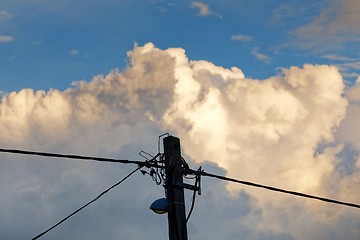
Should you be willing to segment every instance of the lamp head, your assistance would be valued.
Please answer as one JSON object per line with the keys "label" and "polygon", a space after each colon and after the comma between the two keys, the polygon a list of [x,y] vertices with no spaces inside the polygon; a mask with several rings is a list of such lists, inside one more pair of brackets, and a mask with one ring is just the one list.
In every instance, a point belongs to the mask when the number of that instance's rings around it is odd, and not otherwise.
{"label": "lamp head", "polygon": [[168,203],[167,205],[167,199],[165,198],[161,198],[156,200],[150,205],[150,209],[156,213],[159,214],[163,214],[168,212],[167,207]]}

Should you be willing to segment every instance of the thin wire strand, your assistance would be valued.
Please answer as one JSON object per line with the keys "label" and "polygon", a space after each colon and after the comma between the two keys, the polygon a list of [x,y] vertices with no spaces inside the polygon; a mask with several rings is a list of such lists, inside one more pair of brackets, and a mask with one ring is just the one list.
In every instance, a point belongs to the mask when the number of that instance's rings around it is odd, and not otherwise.
{"label": "thin wire strand", "polygon": [[191,205],[190,210],[187,217],[186,216],[185,224],[185,226],[188,222],[190,218],[193,211],[195,205],[196,193],[197,192],[198,192],[200,196],[201,192],[200,187],[201,183],[201,175],[202,169],[201,171],[201,166],[200,166],[197,171],[197,174],[195,176],[195,184],[194,182],[195,190],[193,192],[192,201]]}
{"label": "thin wire strand", "polygon": [[[193,211],[195,204],[196,194],[197,190],[194,190],[193,193],[192,197],[192,201],[190,209],[187,217],[186,218],[184,227],[187,224]],[[197,187],[198,182],[198,178],[196,178],[195,181],[195,187]]]}
{"label": "thin wire strand", "polygon": [[64,222],[72,216],[74,215],[89,205],[96,201],[112,189],[119,185],[123,182],[133,174],[141,168],[144,166],[139,166],[131,172],[121,180],[110,187],[104,191],[99,195],[95,198],[78,209],[70,214],[54,225],[43,232],[31,239],[34,240],[35,240],[39,238],[47,233]]}
{"label": "thin wire strand", "polygon": [[[340,205],[344,205],[350,207],[356,208],[360,208],[360,205],[352,203],[340,201],[332,199],[311,195],[293,191],[286,190],[269,186],[259,184],[251,182],[238,180],[236,179],[231,178],[217,175],[209,173],[203,171],[202,170],[201,175],[209,177],[211,177],[226,181],[247,185],[255,187],[267,189],[267,190],[279,192],[289,194],[306,198],[314,199],[322,201],[336,204]],[[190,170],[191,173],[196,174],[197,172],[198,171]]]}
{"label": "thin wire strand", "polygon": [[159,167],[158,164],[154,163],[149,163],[149,161],[128,160],[122,159],[103,158],[99,157],[94,157],[77,155],[63,154],[54,153],[42,152],[32,151],[13,149],[6,149],[0,148],[0,152],[16,154],[31,155],[35,155],[45,157],[64,158],[73,159],[88,160],[104,162],[110,162],[128,164],[135,164],[143,166]]}

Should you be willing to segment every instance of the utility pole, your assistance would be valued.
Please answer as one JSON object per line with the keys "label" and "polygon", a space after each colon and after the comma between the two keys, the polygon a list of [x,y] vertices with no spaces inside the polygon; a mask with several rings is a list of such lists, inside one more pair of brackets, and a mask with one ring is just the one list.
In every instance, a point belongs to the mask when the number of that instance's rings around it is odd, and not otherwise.
{"label": "utility pole", "polygon": [[163,139],[164,149],[165,164],[166,180],[165,185],[167,202],[168,204],[168,218],[169,236],[169,240],[187,240],[186,214],[185,211],[184,190],[183,185],[183,173],[186,165],[185,161],[181,158],[180,143],[180,138],[169,136]]}

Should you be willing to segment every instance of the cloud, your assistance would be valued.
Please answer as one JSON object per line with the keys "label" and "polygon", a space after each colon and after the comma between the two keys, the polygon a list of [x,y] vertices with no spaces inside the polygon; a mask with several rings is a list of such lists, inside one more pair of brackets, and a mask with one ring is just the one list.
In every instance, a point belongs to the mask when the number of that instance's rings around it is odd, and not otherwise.
{"label": "cloud", "polygon": [[[259,81],[247,80],[239,69],[223,69],[206,62],[193,62],[185,69],[180,69],[175,73],[180,79],[175,90],[178,101],[173,106],[165,115],[165,121],[173,128],[178,129],[179,135],[185,139],[186,148],[194,159],[214,161],[229,171],[229,175],[252,179],[263,179],[268,174],[267,182],[273,182],[272,176],[278,176],[279,181],[290,183],[288,176],[296,179],[290,187],[305,190],[310,190],[319,186],[321,175],[331,170],[331,163],[326,161],[317,161],[313,156],[316,146],[322,142],[332,141],[332,129],[337,126],[345,114],[346,102],[340,95],[344,88],[340,75],[334,67],[305,65],[304,69],[295,67],[284,71],[285,76]],[[334,108],[334,103],[338,106],[333,116],[329,116],[328,110]],[[306,168],[308,172],[300,171],[296,168],[291,168],[292,164]],[[272,163],[276,165],[274,172],[270,171]],[[267,168],[267,173],[262,172],[259,168]],[[267,160],[269,155],[272,155],[272,162]],[[279,166],[283,173],[276,172]],[[332,81],[331,88],[326,81]]]}
{"label": "cloud", "polygon": [[72,56],[77,56],[79,53],[80,52],[76,49],[73,49],[68,53]]}
{"label": "cloud", "polygon": [[[0,23],[1,25],[1,21],[5,21],[9,19],[13,18],[13,15],[10,13],[3,10],[0,10]],[[0,34],[0,43],[7,43],[11,42],[15,40],[13,36],[8,35]]]}
{"label": "cloud", "polygon": [[360,151],[360,135],[358,130],[360,130],[356,121],[360,119],[360,82],[360,78],[358,78],[355,84],[347,93],[347,97],[350,101],[350,105],[347,112],[347,116],[342,123],[339,131],[337,134],[339,135],[339,139],[346,144],[350,144],[356,151]]}
{"label": "cloud", "polygon": [[347,70],[349,69],[360,70],[360,61],[354,61],[356,62],[351,62],[340,64],[338,64],[339,68],[342,69]]}
{"label": "cloud", "polygon": [[352,61],[354,60],[348,57],[341,56],[333,54],[325,54],[327,55],[323,55],[321,58],[334,61]]}
{"label": "cloud", "polygon": [[239,34],[235,35],[232,35],[230,38],[230,40],[235,41],[245,42],[249,42],[252,41],[253,37],[252,39],[252,36],[248,35]]}
{"label": "cloud", "polygon": [[4,96],[2,95],[7,95],[8,93],[1,90],[0,91],[0,97]]}
{"label": "cloud", "polygon": [[[133,67],[121,74],[118,70],[114,70],[105,77],[101,76],[95,77],[90,83],[80,82],[75,83],[76,89],[69,89],[63,92],[56,90],[52,90],[48,92],[26,89],[22,90],[18,93],[12,93],[2,99],[2,105],[3,113],[8,113],[1,116],[4,124],[0,126],[8,135],[4,133],[3,138],[14,142],[22,141],[26,142],[34,131],[40,132],[42,136],[54,137],[59,138],[59,134],[65,138],[70,134],[71,128],[79,123],[80,128],[95,124],[99,121],[105,124],[105,115],[113,111],[115,115],[111,114],[109,121],[118,121],[114,119],[110,120],[115,116],[120,117],[119,121],[132,122],[132,113],[136,115],[146,113],[147,116],[152,116],[156,120],[166,108],[166,99],[171,97],[171,75],[172,67],[167,67],[174,63],[170,56],[166,56],[158,61],[155,65],[151,60],[157,53],[155,50],[148,54],[143,53],[139,50],[129,53],[129,58],[135,62]],[[117,115],[123,111],[130,113],[128,114]],[[18,118],[18,120],[13,122],[11,118]],[[146,51],[147,44],[141,51]],[[154,97],[161,96],[161,100]],[[158,54],[165,55],[159,51]]]}
{"label": "cloud", "polygon": [[11,42],[15,40],[14,37],[7,35],[0,35],[0,43],[7,43]]}
{"label": "cloud", "polygon": [[251,52],[254,57],[259,60],[265,63],[270,64],[271,62],[271,58],[267,55],[260,52],[259,47],[254,47]]}
{"label": "cloud", "polygon": [[197,8],[199,11],[199,16],[206,16],[210,15],[211,12],[208,5],[204,3],[196,1],[195,1],[190,5],[194,8]]}
{"label": "cloud", "polygon": [[359,59],[346,57],[333,54],[327,54],[321,57],[322,58],[331,61],[333,65],[337,66],[344,77],[353,79],[352,83],[354,82],[359,75],[358,70],[360,70],[360,63]]}
{"label": "cloud", "polygon": [[0,20],[7,20],[13,18],[13,15],[10,13],[3,10],[0,10]]}
{"label": "cloud", "polygon": [[346,46],[344,44],[357,43],[360,38],[360,27],[358,23],[360,22],[360,15],[358,14],[360,10],[360,2],[356,0],[331,0],[329,6],[323,9],[318,16],[317,16],[309,23],[300,27],[293,32],[293,40],[295,45],[301,48],[311,49],[316,51],[320,51],[332,49],[339,49]]}
{"label": "cloud", "polygon": [[268,22],[271,24],[276,25],[282,25],[284,21],[290,18],[298,17],[306,12],[306,10],[304,7],[297,5],[294,3],[287,3],[285,4],[280,4],[277,8],[273,10],[272,15]]}
{"label": "cloud", "polygon": [[344,77],[355,78],[355,79],[359,77],[360,75],[359,71],[360,69],[360,61],[352,61],[354,62],[349,62],[337,64],[336,65],[342,73]]}
{"label": "cloud", "polygon": [[[353,130],[353,137],[335,134],[340,125],[342,129],[351,129],[351,118],[358,115],[357,110],[350,114],[347,109],[357,103],[358,84],[345,93],[344,80],[336,67],[324,65],[308,65],[283,69],[279,75],[261,80],[248,79],[238,67],[228,69],[203,60],[190,61],[182,48],[160,49],[149,43],[128,52],[129,66],[122,71],[115,69],[105,75],[96,76],[90,81],[80,81],[64,91],[53,89],[46,92],[26,89],[3,96],[0,105],[0,146],[6,147],[110,157],[138,159],[137,152],[145,150],[156,154],[157,136],[163,132],[170,132],[181,138],[183,155],[191,166],[202,165],[206,171],[283,188],[336,198],[345,201],[360,202],[359,185],[359,151],[355,142],[357,132]],[[360,214],[354,210],[317,202],[235,185],[204,177],[202,181],[203,195],[197,197],[195,208],[189,223],[189,234],[192,239],[214,239],[220,237],[227,239],[242,236],[249,239],[360,239]],[[0,215],[7,217],[0,225],[0,239],[22,239],[34,236],[77,208],[128,173],[133,168],[122,165],[7,155],[3,154],[1,162],[0,175],[1,204]],[[155,199],[163,196],[163,189],[139,173],[47,235],[49,239],[114,239],[119,237],[127,239],[142,239],[154,236],[159,239],[167,239],[167,217],[152,215],[147,206]],[[346,146],[353,143],[356,158],[351,163],[344,157]],[[339,168],[346,164],[352,164],[351,171],[344,173]],[[187,195],[186,200],[189,205],[191,196]]]}
{"label": "cloud", "polygon": [[194,8],[198,9],[199,11],[198,15],[202,17],[205,17],[211,15],[218,16],[216,17],[222,18],[222,16],[221,15],[210,10],[210,8],[208,4],[198,1],[194,1],[191,3],[191,7]]}

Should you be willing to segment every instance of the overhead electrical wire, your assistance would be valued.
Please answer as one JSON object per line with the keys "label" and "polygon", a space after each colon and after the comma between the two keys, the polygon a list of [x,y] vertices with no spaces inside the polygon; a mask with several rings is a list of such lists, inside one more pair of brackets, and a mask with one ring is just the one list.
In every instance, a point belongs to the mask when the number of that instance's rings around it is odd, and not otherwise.
{"label": "overhead electrical wire", "polygon": [[263,185],[251,182],[239,180],[232,178],[227,177],[213,174],[202,171],[200,172],[192,170],[189,170],[189,173],[194,174],[200,174],[204,176],[215,178],[222,180],[241,184],[255,187],[259,188],[263,188],[272,191],[293,195],[306,198],[315,199],[317,200],[340,205],[344,205],[350,207],[356,208],[360,208],[359,204],[350,203],[322,197],[316,196],[298,192],[282,189],[270,186]]}
{"label": "overhead electrical wire", "polygon": [[112,189],[119,185],[123,182],[133,174],[141,168],[144,166],[139,166],[131,172],[126,176],[118,182],[113,185],[104,191],[95,198],[73,212],[64,218],[54,225],[43,232],[31,239],[34,240],[35,240],[41,237],[64,222],[72,216],[74,215],[89,205],[96,201]]}
{"label": "overhead electrical wire", "polygon": [[107,158],[95,157],[76,155],[64,154],[54,153],[42,152],[32,151],[13,149],[6,149],[0,148],[0,152],[16,154],[29,155],[35,155],[44,157],[65,158],[73,159],[88,160],[104,162],[122,163],[125,164],[135,164],[148,167],[162,167],[155,163],[151,163],[150,161],[138,161],[134,160],[118,159]]}
{"label": "overhead electrical wire", "polygon": [[[43,152],[28,151],[15,149],[6,149],[0,148],[0,152],[16,154],[35,155],[46,157],[66,158],[73,159],[90,160],[104,162],[109,162],[129,164],[136,164],[139,166],[120,181],[110,187],[103,192],[95,198],[66,217],[45,231],[38,235],[31,240],[37,239],[53,229],[65,221],[69,218],[89,205],[97,200],[113,188],[119,185],[134,173],[143,167],[154,168],[159,168],[163,169],[165,165],[157,163],[156,158],[160,156],[161,159],[161,154],[159,153],[154,157],[145,161],[140,161],[120,159],[105,158],[76,155],[63,154]],[[186,166],[184,169],[184,174],[196,175],[196,180],[200,175],[219,179],[225,181],[237,183],[254,187],[266,189],[272,191],[293,195],[301,197],[308,198],[330,203],[356,208],[360,208],[360,205],[358,204],[331,199],[288,190],[241,180],[236,179],[218,175],[206,172],[200,169],[196,171],[188,168],[188,167],[185,161]],[[186,223],[188,221],[191,215],[195,201],[195,192],[194,192],[191,209],[186,219]],[[146,155],[151,156],[150,153]],[[158,147],[160,151],[160,147],[158,146]]]}
{"label": "overhead electrical wire", "polygon": [[[360,208],[359,204],[350,203],[322,197],[307,194],[283,189],[264,185],[246,181],[239,180],[209,173],[203,171],[199,172],[191,169],[186,169],[186,173],[195,175],[200,174],[203,176],[213,177],[221,180],[233,182],[241,184],[255,187],[262,188],[272,191],[298,196],[336,204],[343,205],[356,208]],[[136,164],[140,166],[160,168],[164,168],[164,166],[152,161],[139,161],[120,159],[105,158],[76,155],[63,154],[42,152],[29,151],[14,149],[8,149],[0,148],[0,152],[17,154],[34,155],[49,157],[65,158],[87,160],[91,160],[105,162],[109,162],[129,164]],[[157,155],[153,158],[155,158],[159,155]]]}

